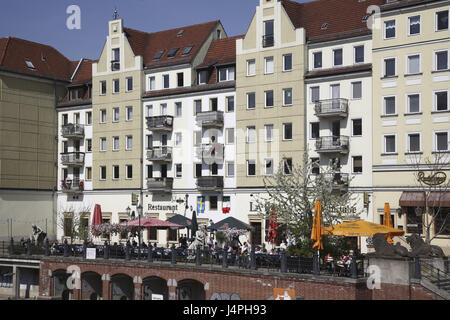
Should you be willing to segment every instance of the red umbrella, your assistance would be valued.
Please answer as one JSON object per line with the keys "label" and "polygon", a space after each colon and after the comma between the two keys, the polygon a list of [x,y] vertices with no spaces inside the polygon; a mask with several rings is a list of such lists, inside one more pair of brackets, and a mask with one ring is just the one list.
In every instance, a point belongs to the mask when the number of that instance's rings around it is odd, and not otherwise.
{"label": "red umbrella", "polygon": [[[143,227],[155,227],[159,229],[176,228],[184,228],[184,227],[178,224],[172,223],[171,222],[158,219],[154,218],[141,218],[140,221],[140,226]],[[139,220],[137,219],[132,221],[128,222],[121,223],[121,225],[135,226],[139,226]]]}
{"label": "red umbrella", "polygon": [[277,235],[278,231],[278,225],[276,219],[276,215],[274,211],[274,208],[272,207],[270,216],[269,221],[269,225],[268,236],[270,243],[275,244],[276,242]]}
{"label": "red umbrella", "polygon": [[[102,218],[101,206],[97,204],[96,204],[94,208],[94,212],[92,221],[92,225],[94,226],[99,225],[103,223]],[[94,233],[93,235],[97,237],[99,234]]]}

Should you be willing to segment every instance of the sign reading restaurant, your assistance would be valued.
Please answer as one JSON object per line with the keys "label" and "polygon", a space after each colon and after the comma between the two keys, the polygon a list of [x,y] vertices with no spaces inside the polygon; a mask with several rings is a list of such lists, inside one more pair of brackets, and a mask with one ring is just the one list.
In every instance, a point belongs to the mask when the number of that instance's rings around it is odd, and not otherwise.
{"label": "sign reading restaurant", "polygon": [[158,205],[148,204],[148,210],[151,211],[170,211],[175,212],[173,211],[178,211],[178,205]]}

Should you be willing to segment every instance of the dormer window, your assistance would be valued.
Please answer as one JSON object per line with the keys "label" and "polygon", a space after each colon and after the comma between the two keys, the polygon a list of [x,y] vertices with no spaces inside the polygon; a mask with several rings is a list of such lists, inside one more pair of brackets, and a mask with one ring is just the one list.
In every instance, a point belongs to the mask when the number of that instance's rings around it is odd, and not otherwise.
{"label": "dormer window", "polygon": [[183,52],[183,55],[186,55],[190,53],[193,47],[194,46],[188,46],[188,48],[187,46]]}
{"label": "dormer window", "polygon": [[219,69],[219,82],[226,81],[230,81],[235,80],[235,68],[233,67],[226,67],[228,68],[223,68]]}
{"label": "dormer window", "polygon": [[171,49],[168,54],[168,55],[166,56],[170,58],[175,56],[179,49],[180,48],[173,48],[175,49]]}
{"label": "dormer window", "polygon": [[328,28],[328,23],[323,23],[321,27],[321,30],[324,30]]}
{"label": "dormer window", "polygon": [[25,60],[26,66],[30,69],[34,70],[36,69],[32,62],[29,60]]}
{"label": "dormer window", "polygon": [[181,37],[183,35],[184,31],[185,30],[180,30],[177,35],[177,37]]}
{"label": "dormer window", "polygon": [[198,74],[198,83],[201,84],[206,84],[207,78],[207,71],[200,71]]}
{"label": "dormer window", "polygon": [[154,58],[154,60],[160,59],[164,52],[164,50],[160,50],[156,55]]}

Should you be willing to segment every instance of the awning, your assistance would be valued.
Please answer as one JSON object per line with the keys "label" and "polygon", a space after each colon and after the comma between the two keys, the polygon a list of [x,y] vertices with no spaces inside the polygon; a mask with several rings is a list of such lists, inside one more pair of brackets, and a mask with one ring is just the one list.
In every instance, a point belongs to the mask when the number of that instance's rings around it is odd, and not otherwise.
{"label": "awning", "polygon": [[424,207],[425,205],[425,194],[422,190],[421,192],[403,192],[400,198],[399,202],[399,206],[404,207]]}
{"label": "awning", "polygon": [[430,196],[428,198],[428,206],[431,207],[450,207],[450,192],[431,192]]}

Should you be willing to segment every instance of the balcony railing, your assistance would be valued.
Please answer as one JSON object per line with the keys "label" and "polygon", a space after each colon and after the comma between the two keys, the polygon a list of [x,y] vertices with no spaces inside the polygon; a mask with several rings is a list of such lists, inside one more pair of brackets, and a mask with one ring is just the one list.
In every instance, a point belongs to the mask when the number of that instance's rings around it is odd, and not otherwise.
{"label": "balcony railing", "polygon": [[169,116],[166,115],[162,116],[147,117],[147,126],[149,130],[154,131],[172,131],[173,127],[173,116]]}
{"label": "balcony railing", "polygon": [[119,71],[120,69],[120,61],[118,60],[112,60],[111,63],[111,70],[114,71]]}
{"label": "balcony railing", "polygon": [[61,161],[63,165],[70,165],[81,166],[84,164],[85,154],[86,153],[78,152],[72,152],[70,153],[62,153],[61,156]]}
{"label": "balcony railing", "polygon": [[336,99],[320,100],[315,102],[315,115],[319,117],[342,117],[344,118],[348,116],[348,99],[337,98]]}
{"label": "balcony railing", "polygon": [[263,36],[262,45],[264,48],[269,47],[273,47],[274,45],[274,36],[273,34],[271,35],[265,35]]}
{"label": "balcony railing", "polygon": [[345,136],[330,136],[326,137],[321,137],[316,140],[316,150],[317,152],[328,153],[348,153],[349,149],[349,137]]}
{"label": "balcony railing", "polygon": [[223,163],[224,157],[224,145],[222,144],[217,143],[215,144],[205,144],[200,147],[196,147],[196,156],[201,159],[202,159],[204,163],[208,164],[212,164],[214,163],[219,164]]}
{"label": "balcony railing", "polygon": [[219,191],[223,189],[224,184],[223,179],[224,181],[223,176],[205,176],[201,177],[197,177],[197,187],[199,191]]}
{"label": "balcony railing", "polygon": [[324,174],[325,179],[331,183],[333,188],[343,188],[348,187],[349,183],[349,175],[350,174],[346,173],[334,172],[336,173],[328,173]]}
{"label": "balcony railing", "polygon": [[197,123],[201,126],[204,127],[221,127],[223,126],[224,118],[224,113],[221,111],[210,111],[206,112],[203,112],[197,113],[196,118]]}
{"label": "balcony railing", "polygon": [[154,192],[171,192],[171,191],[173,187],[173,178],[148,178],[147,181],[147,189]]}
{"label": "balcony railing", "polygon": [[66,178],[67,179],[61,181],[61,186],[62,192],[67,193],[80,193],[84,191],[84,181],[77,178],[72,179]]}
{"label": "balcony railing", "polygon": [[84,125],[78,124],[70,124],[72,123],[64,125],[63,125],[61,129],[61,133],[64,138],[73,138],[80,139],[84,137]]}
{"label": "balcony railing", "polygon": [[147,160],[152,161],[164,161],[168,162],[172,161],[172,147],[162,146],[158,146],[160,147],[156,147],[150,148],[147,152]]}

